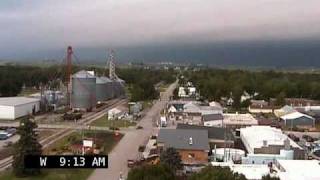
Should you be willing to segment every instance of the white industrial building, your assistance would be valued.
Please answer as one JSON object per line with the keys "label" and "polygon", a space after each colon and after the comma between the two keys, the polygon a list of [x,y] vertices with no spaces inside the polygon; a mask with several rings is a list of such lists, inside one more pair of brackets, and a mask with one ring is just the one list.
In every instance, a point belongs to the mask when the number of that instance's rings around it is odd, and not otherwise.
{"label": "white industrial building", "polygon": [[7,120],[14,120],[21,117],[25,116],[29,114],[33,114],[39,111],[40,109],[40,99],[21,97],[3,97],[5,98],[0,98],[0,119]]}
{"label": "white industrial building", "polygon": [[246,157],[242,158],[242,164],[267,164],[271,162],[275,163],[276,160],[281,159],[290,159],[288,160],[297,159],[303,159],[305,154],[304,150],[297,144],[286,135],[279,129],[268,126],[250,126],[252,127],[240,128],[240,137],[248,153]]}
{"label": "white industrial building", "polygon": [[278,160],[275,164],[276,168],[277,166],[278,175],[281,180],[319,180],[320,178],[320,164],[319,166],[320,161],[316,160]]}
{"label": "white industrial building", "polygon": [[211,162],[211,166],[229,167],[232,172],[242,174],[249,180],[261,180],[263,176],[270,174],[270,168],[265,164],[233,164],[232,161],[227,161],[229,162]]}

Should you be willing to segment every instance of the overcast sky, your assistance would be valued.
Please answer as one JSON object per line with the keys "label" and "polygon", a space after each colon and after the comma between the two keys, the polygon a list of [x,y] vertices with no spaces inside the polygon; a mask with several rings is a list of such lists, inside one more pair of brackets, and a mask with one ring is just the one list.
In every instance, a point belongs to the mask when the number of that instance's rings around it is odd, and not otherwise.
{"label": "overcast sky", "polygon": [[0,57],[14,56],[15,52],[35,52],[52,49],[63,48],[70,44],[76,47],[103,47],[107,48],[114,47],[129,47],[142,46],[150,44],[197,44],[217,42],[261,40],[281,40],[314,39],[320,37],[320,0],[29,0],[25,1],[17,0],[0,0]]}

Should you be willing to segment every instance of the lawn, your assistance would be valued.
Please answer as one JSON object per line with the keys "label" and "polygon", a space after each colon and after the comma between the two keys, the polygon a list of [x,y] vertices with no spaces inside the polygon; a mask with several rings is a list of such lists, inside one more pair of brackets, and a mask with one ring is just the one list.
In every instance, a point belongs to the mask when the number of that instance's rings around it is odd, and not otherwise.
{"label": "lawn", "polygon": [[18,96],[26,96],[39,92],[39,90],[32,88],[25,88],[27,89],[23,89]]}
{"label": "lawn", "polygon": [[90,124],[91,126],[108,127],[114,127],[121,128],[125,127],[134,126],[136,125],[136,122],[125,120],[107,120],[107,118],[108,117],[104,116],[100,118]]}
{"label": "lawn", "polygon": [[[81,143],[82,137],[88,138],[92,138],[96,139],[97,144],[101,150],[101,154],[106,154],[111,151],[111,150],[121,139],[122,135],[115,137],[113,133],[100,131],[82,131],[84,132],[78,131],[80,132],[75,132],[66,137],[65,137],[51,145],[51,146],[44,150],[44,154],[60,154],[64,152],[70,152],[70,145],[74,144]],[[18,178],[13,175],[10,171],[2,172],[0,175],[0,180],[58,180],[86,180],[95,169],[49,169],[51,170],[45,169],[47,170],[43,170],[41,175],[37,176],[22,178]]]}

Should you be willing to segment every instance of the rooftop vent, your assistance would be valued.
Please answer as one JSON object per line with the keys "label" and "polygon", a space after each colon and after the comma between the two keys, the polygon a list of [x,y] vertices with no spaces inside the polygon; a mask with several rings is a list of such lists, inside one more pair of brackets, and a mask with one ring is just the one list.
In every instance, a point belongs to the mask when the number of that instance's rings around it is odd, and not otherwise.
{"label": "rooftop vent", "polygon": [[192,145],[193,143],[193,138],[191,136],[189,139],[189,145]]}
{"label": "rooftop vent", "polygon": [[267,145],[267,140],[263,140],[263,145],[265,148],[268,144]]}

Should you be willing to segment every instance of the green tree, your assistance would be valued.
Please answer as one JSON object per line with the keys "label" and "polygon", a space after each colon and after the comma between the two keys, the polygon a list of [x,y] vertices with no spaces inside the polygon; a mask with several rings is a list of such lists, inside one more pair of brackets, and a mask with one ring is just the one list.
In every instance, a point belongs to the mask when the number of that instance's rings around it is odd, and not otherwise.
{"label": "green tree", "polygon": [[264,176],[263,175],[262,180],[280,180],[280,178],[278,177],[271,177],[269,174]]}
{"label": "green tree", "polygon": [[284,106],[285,105],[285,101],[286,95],[284,92],[279,93],[276,97],[276,100],[275,105],[278,106]]}
{"label": "green tree", "polygon": [[176,149],[170,147],[163,151],[160,155],[160,161],[161,163],[166,165],[170,167],[175,173],[177,169],[178,170],[182,168],[182,166],[181,157],[178,151],[176,151]]}
{"label": "green tree", "polygon": [[37,140],[37,136],[34,130],[37,126],[36,123],[31,120],[30,121],[30,117],[25,117],[27,118],[23,118],[20,122],[20,125],[17,132],[20,136],[20,138],[18,142],[14,145],[13,166],[13,171],[16,176],[21,176],[36,175],[40,173],[40,169],[29,169],[25,168],[24,163],[24,157],[27,155],[41,155],[42,151],[42,147],[40,143]]}
{"label": "green tree", "polygon": [[234,173],[227,167],[222,167],[218,166],[216,167],[210,166],[208,166],[204,168],[198,173],[193,174],[189,179],[190,180],[246,180],[246,177],[242,174]]}
{"label": "green tree", "polygon": [[160,165],[146,165],[131,169],[129,173],[128,172],[128,176],[127,180],[174,180],[175,178],[174,172],[171,169],[171,168],[163,164],[158,164]]}
{"label": "green tree", "polygon": [[178,90],[179,92],[178,88],[175,88],[173,92],[173,97],[174,101],[176,99],[178,99]]}
{"label": "green tree", "polygon": [[232,96],[234,101],[232,106],[237,110],[240,110],[241,108],[241,97],[243,93],[243,89],[239,86],[235,86],[232,92]]}

